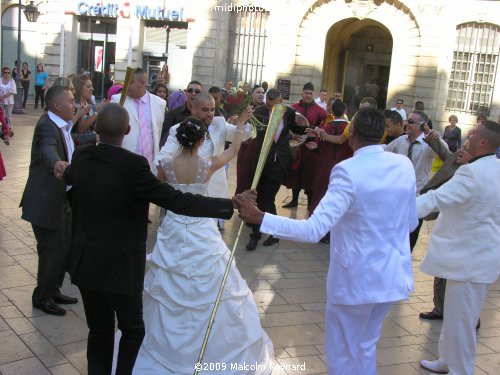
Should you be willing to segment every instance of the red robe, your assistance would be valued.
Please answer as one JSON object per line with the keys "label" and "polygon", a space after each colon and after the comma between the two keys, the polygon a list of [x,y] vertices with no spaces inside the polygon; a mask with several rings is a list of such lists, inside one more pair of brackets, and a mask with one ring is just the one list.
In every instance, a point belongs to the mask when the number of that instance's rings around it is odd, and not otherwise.
{"label": "red robe", "polygon": [[[328,190],[331,171],[335,165],[348,158],[353,157],[353,152],[347,141],[340,145],[325,141],[318,141],[318,149],[315,170],[315,177],[312,202],[310,211],[312,213]],[[342,119],[340,119],[321,126],[329,135],[341,135],[348,124],[348,122]]]}
{"label": "red robe", "polygon": [[[310,150],[304,145],[302,145],[297,152],[297,155],[290,172],[285,181],[285,185],[290,189],[301,188],[307,190],[313,190],[314,186],[314,175],[317,153],[315,150]],[[300,101],[291,105],[291,107],[304,116],[312,127],[319,126],[326,117],[327,115],[326,111],[314,102],[306,105],[301,99]]]}

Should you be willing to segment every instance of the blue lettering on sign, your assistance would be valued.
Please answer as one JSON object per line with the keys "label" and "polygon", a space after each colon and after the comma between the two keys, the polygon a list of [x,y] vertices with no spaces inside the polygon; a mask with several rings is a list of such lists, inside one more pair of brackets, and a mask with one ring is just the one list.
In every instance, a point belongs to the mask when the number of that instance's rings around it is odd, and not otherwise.
{"label": "blue lettering on sign", "polygon": [[[165,20],[178,21],[183,19],[183,8],[177,9],[168,9],[159,7],[151,8],[146,5],[144,6],[136,5],[135,18],[148,19],[161,19]],[[79,15],[113,17],[119,17],[119,5],[115,4],[91,3],[82,1],[77,3],[77,9],[76,13]]]}

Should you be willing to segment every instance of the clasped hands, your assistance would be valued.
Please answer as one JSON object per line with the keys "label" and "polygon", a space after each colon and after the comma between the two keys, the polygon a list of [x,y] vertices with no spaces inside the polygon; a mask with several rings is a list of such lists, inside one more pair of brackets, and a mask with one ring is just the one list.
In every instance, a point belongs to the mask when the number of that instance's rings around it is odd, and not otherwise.
{"label": "clasped hands", "polygon": [[256,204],[257,194],[256,190],[250,189],[243,192],[232,197],[233,206],[238,209],[240,218],[247,223],[254,224],[261,224],[264,216],[264,212],[260,211]]}

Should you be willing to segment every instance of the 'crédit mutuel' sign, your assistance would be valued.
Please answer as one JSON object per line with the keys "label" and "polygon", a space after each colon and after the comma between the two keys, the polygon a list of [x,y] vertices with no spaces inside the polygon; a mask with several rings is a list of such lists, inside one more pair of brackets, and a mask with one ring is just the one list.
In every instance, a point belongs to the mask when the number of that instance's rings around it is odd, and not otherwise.
{"label": "'cr\u00e9dit mutuel' sign", "polygon": [[143,4],[133,6],[128,2],[124,2],[122,6],[115,3],[91,2],[81,1],[77,3],[76,10],[76,15],[98,16],[116,18],[130,18],[131,16],[142,19],[157,19],[171,21],[184,21],[184,8],[177,8],[173,9],[158,7],[151,7]]}

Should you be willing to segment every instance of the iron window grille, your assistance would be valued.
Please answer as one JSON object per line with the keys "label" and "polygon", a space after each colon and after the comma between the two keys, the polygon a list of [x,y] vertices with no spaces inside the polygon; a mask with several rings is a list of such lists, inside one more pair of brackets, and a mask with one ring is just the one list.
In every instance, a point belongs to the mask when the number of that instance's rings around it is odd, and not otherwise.
{"label": "iron window grille", "polygon": [[453,54],[446,109],[452,111],[488,115],[491,107],[493,91],[498,67],[498,59],[500,51],[500,26],[487,23],[479,23],[472,22],[457,26],[457,33],[456,46]]}
{"label": "iron window grille", "polygon": [[228,57],[228,69],[229,75],[228,79],[234,81],[235,85],[240,81],[247,82],[253,85],[261,82],[263,73],[264,63],[265,48],[267,36],[266,32],[267,20],[269,16],[269,12],[261,11],[248,11],[232,12],[230,23],[230,38],[229,43],[230,47]]}

